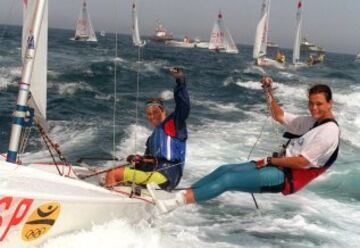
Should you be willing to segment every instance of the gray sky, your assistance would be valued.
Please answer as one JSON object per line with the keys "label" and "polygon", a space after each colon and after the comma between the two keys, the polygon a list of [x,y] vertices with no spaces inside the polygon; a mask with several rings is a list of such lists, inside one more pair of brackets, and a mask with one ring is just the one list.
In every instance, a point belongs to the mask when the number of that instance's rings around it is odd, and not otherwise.
{"label": "gray sky", "polygon": [[[192,37],[199,37],[205,40],[209,40],[209,35],[219,10],[222,10],[225,22],[236,42],[242,44],[253,44],[255,30],[260,14],[261,0],[137,0],[139,13],[140,29],[142,35],[151,35],[156,25],[156,20],[159,19],[176,37],[182,37],[186,34]],[[360,0],[303,0],[303,36],[323,47],[328,51],[355,54],[360,48]],[[121,33],[130,33],[131,21],[131,0],[87,0],[89,10],[95,31],[105,30],[110,32],[116,29]],[[270,39],[283,47],[292,47],[295,30],[295,20],[297,0],[272,0],[270,18]],[[50,27],[73,29],[80,10],[81,0],[50,0],[49,21]],[[0,0],[0,23],[21,24],[21,0]],[[14,6],[10,12],[12,3]]]}

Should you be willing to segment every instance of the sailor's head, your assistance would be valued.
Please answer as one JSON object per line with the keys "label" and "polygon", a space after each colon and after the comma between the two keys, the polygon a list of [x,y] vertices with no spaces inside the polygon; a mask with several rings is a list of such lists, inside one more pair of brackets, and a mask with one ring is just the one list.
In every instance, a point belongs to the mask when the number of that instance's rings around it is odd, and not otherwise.
{"label": "sailor's head", "polygon": [[332,93],[330,87],[326,85],[322,84],[318,84],[311,87],[308,92],[308,107],[311,114],[313,118],[317,120],[321,120],[330,116],[331,116],[331,111],[333,102],[332,97]]}
{"label": "sailor's head", "polygon": [[159,98],[151,98],[147,100],[146,105],[146,113],[148,120],[150,123],[154,128],[161,124],[165,119],[166,117],[166,110],[164,106],[163,101]]}

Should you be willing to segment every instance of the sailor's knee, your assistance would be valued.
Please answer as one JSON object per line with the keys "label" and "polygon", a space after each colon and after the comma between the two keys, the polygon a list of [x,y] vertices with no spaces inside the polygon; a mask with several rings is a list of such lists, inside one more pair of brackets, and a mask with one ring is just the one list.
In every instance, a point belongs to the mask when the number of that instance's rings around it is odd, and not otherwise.
{"label": "sailor's knee", "polygon": [[110,186],[116,183],[117,182],[121,181],[123,176],[123,168],[118,168],[116,169],[110,170],[110,171],[106,173],[105,180],[105,184],[108,186]]}

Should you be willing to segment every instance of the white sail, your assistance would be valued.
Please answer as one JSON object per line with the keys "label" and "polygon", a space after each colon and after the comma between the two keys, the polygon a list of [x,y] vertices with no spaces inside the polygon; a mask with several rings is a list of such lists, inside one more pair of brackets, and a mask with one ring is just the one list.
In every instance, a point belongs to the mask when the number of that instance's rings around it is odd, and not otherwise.
{"label": "white sail", "polygon": [[[33,69],[30,80],[31,86],[30,85],[31,99],[30,103],[35,109],[35,116],[42,121],[46,120],[47,96],[47,58],[48,36],[48,5],[46,0],[45,10],[44,12],[40,29],[40,34],[37,40],[37,48],[36,53],[34,59],[34,64]],[[28,40],[33,38],[30,31],[33,20],[33,14],[35,10],[37,4],[37,0],[23,0],[23,19],[22,42],[22,61],[24,62],[26,49],[33,41]]]}
{"label": "white sail", "polygon": [[138,46],[137,47],[145,45],[145,42],[141,41],[139,30],[138,17],[137,13],[137,9],[136,0],[133,0],[132,9],[132,21],[133,19],[132,28],[132,38],[134,46]]}
{"label": "white sail", "polygon": [[266,55],[267,49],[268,32],[269,20],[270,4],[270,0],[263,0],[262,8],[261,13],[261,17],[259,22],[257,26],[255,37],[253,52],[253,58],[256,59]]}
{"label": "white sail", "polygon": [[225,27],[224,45],[225,51],[225,52],[230,53],[237,53],[239,52],[237,47],[228,29]]}
{"label": "white sail", "polygon": [[301,39],[301,35],[302,17],[302,4],[301,0],[299,0],[298,3],[297,7],[296,24],[296,29],[294,46],[293,51],[293,64],[295,64],[300,61],[300,53]]}
{"label": "white sail", "polygon": [[230,33],[224,24],[222,15],[219,11],[218,18],[215,22],[210,36],[209,49],[211,50],[215,50],[222,51],[230,53],[238,53],[238,50],[232,37]]}
{"label": "white sail", "polygon": [[88,41],[92,41],[97,42],[97,40],[91,21],[89,13],[87,9],[87,5],[86,0],[84,0],[82,6],[82,8],[80,12],[79,17],[77,21],[75,35],[74,40]]}

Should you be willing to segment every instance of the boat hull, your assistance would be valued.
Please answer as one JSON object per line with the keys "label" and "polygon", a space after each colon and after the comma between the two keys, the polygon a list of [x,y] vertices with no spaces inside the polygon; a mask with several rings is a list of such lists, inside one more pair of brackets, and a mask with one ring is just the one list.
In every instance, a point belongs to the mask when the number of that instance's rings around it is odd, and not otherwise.
{"label": "boat hull", "polygon": [[257,65],[260,66],[265,66],[274,67],[281,70],[284,70],[285,68],[284,64],[282,64],[278,62],[275,60],[264,57],[257,59]]}
{"label": "boat hull", "polygon": [[171,40],[169,40],[164,43],[168,46],[174,47],[189,48],[195,48],[197,47],[195,42],[187,42]]}
{"label": "boat hull", "polygon": [[101,224],[111,220],[121,218],[133,223],[141,220],[150,218],[154,206],[151,198],[145,189],[140,194],[129,197],[131,191],[129,187],[119,187],[114,192],[71,177],[65,177],[33,168],[11,164],[0,160],[0,221],[0,247],[26,247],[39,244],[52,237],[78,230],[90,228],[94,224]]}

